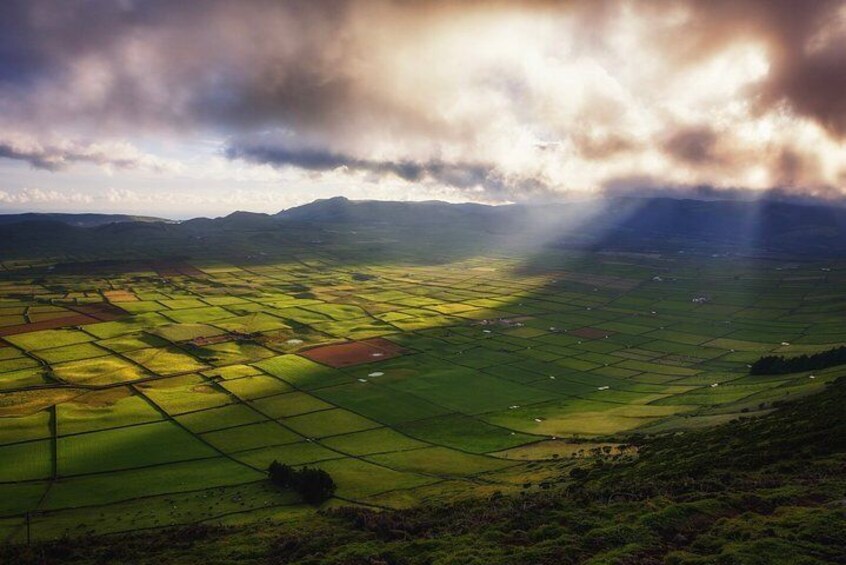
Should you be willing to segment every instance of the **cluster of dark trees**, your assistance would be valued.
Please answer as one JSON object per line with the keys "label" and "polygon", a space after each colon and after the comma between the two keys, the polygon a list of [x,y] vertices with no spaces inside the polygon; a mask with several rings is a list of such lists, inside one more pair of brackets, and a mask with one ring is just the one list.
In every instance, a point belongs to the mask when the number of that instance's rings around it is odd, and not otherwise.
{"label": "cluster of dark trees", "polygon": [[802,355],[797,357],[787,358],[780,356],[764,356],[751,365],[750,375],[781,374],[785,374],[805,371],[818,370],[837,365],[846,364],[846,345],[811,355]]}
{"label": "cluster of dark trees", "polygon": [[305,467],[306,468],[297,469],[274,460],[269,466],[268,471],[269,478],[273,483],[281,488],[290,488],[298,492],[307,503],[318,504],[330,498],[336,490],[336,485],[330,475],[325,471],[321,469]]}

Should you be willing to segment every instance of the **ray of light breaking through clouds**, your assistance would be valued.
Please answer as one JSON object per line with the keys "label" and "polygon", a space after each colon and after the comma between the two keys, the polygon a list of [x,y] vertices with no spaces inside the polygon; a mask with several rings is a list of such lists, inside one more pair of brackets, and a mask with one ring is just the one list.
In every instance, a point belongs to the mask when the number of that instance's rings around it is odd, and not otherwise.
{"label": "ray of light breaking through clouds", "polygon": [[157,0],[10,0],[0,5],[0,174],[0,190],[11,196],[30,187],[75,194],[103,184],[135,193],[143,183],[194,197],[172,204],[184,212],[204,197],[221,213],[232,211],[219,196],[231,189],[280,195],[244,204],[262,210],[339,193],[358,197],[516,202],[589,194],[632,193],[700,195],[704,191],[734,198],[767,190],[790,196],[842,198],[846,174],[846,10],[842,1],[818,0],[797,4],[788,0],[564,2],[333,0],[168,2]]}

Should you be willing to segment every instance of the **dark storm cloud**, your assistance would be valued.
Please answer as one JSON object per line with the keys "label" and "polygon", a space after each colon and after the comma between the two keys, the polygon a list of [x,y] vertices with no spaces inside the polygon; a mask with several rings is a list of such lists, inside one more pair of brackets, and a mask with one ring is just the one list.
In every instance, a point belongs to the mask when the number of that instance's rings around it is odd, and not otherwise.
{"label": "dark storm cloud", "polygon": [[[21,92],[7,87],[39,84],[61,76],[87,57],[99,57],[110,75],[95,107],[55,102],[58,110],[69,105],[84,112],[80,117],[105,120],[199,121],[214,124],[253,124],[272,119],[294,124],[324,126],[359,117],[374,118],[384,100],[361,86],[356,66],[368,63],[357,58],[350,14],[369,7],[366,2],[350,0],[272,2],[268,0],[177,2],[158,0],[7,0],[0,5],[0,83],[8,88],[0,96]],[[700,57],[743,37],[766,42],[772,58],[772,72],[760,86],[758,102],[767,105],[784,103],[840,135],[846,133],[846,40],[839,11],[844,3],[836,0],[718,0],[688,3],[695,16],[688,27],[665,35],[669,54],[682,62]],[[587,25],[575,29],[599,30],[621,16],[621,4],[532,2],[528,9],[566,11]],[[404,12],[429,17],[434,13],[454,14],[465,10],[502,9],[503,2],[471,3],[439,1],[431,2],[383,3],[393,8],[388,17]],[[649,13],[684,4],[662,2],[633,5],[633,9]],[[603,45],[602,34],[583,31],[583,50]],[[141,57],[150,74],[145,76],[126,57]],[[118,47],[134,40],[139,41],[136,53]],[[403,114],[402,107],[382,107],[383,113]],[[414,122],[413,111],[401,118]],[[374,26],[391,25],[376,18]],[[427,118],[417,116],[421,127]]]}
{"label": "dark storm cloud", "polygon": [[0,3],[0,85],[26,82],[32,75],[44,62],[38,48],[38,42],[30,27],[21,24],[27,20],[27,9],[24,3],[13,1]]}
{"label": "dark storm cloud", "polygon": [[92,143],[67,142],[56,144],[43,144],[30,140],[0,139],[0,158],[24,161],[34,168],[55,172],[66,168],[73,163],[87,163],[124,169],[135,169],[143,166],[153,170],[164,170],[168,168],[165,162],[140,153],[133,147],[125,145],[107,145]]}
{"label": "dark storm cloud", "polygon": [[[340,113],[347,102],[346,81],[334,63],[343,49],[342,18],[345,2],[323,2],[254,0],[234,3],[220,0],[174,2],[154,0],[118,1],[96,0],[6,0],[0,10],[0,95],[0,109],[17,112],[22,118],[49,124],[62,121],[105,127],[182,127],[193,124],[220,126],[250,125],[276,119],[296,124],[336,119],[338,115],[326,110],[335,106]],[[48,102],[24,95],[51,87],[65,94]]]}
{"label": "dark storm cloud", "polygon": [[664,143],[663,148],[666,153],[684,162],[695,165],[712,163],[718,159],[715,153],[715,149],[718,139],[717,134],[707,126],[696,126],[681,129],[670,134]]}
{"label": "dark storm cloud", "polygon": [[799,114],[811,118],[830,131],[840,136],[846,135],[846,61],[846,16],[843,0],[710,0],[706,2],[689,2],[694,15],[684,31],[664,38],[669,53],[683,63],[700,59],[724,47],[729,42],[743,40],[763,42],[767,47],[771,69],[768,75],[755,90],[756,102],[763,108],[784,104]]}
{"label": "dark storm cloud", "polygon": [[277,146],[249,145],[230,145],[226,151],[226,156],[231,159],[238,159],[259,164],[268,164],[274,166],[291,166],[314,171],[327,171],[344,167],[351,170],[372,173],[379,175],[390,174],[410,182],[434,180],[445,185],[460,188],[469,188],[479,186],[504,191],[507,187],[494,166],[485,164],[454,162],[447,162],[440,160],[430,160],[423,162],[404,160],[395,161],[363,159],[319,149],[293,149]]}
{"label": "dark storm cloud", "polygon": [[54,171],[61,169],[61,165],[48,155],[41,151],[24,150],[9,143],[4,143],[0,142],[0,158],[4,158],[25,161],[35,168]]}
{"label": "dark storm cloud", "polygon": [[822,201],[846,207],[846,196],[840,191],[833,187],[796,188],[791,186],[777,186],[769,189],[752,191],[742,187],[703,185],[682,185],[668,184],[661,179],[644,175],[610,179],[600,191],[601,195],[609,197],[655,198],[666,197],[681,199],[708,200],[735,200],[742,201],[765,200],[787,202],[802,204],[818,204]]}

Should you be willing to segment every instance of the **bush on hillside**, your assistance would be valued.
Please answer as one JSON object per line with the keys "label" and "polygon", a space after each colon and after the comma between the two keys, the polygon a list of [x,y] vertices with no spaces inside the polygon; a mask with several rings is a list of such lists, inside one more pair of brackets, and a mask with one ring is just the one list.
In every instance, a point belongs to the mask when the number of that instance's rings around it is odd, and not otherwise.
{"label": "bush on hillside", "polygon": [[336,489],[336,485],[330,475],[325,470],[306,467],[301,469],[297,469],[274,460],[269,466],[268,471],[269,478],[273,483],[281,488],[290,488],[298,492],[307,503],[318,504],[332,497]]}

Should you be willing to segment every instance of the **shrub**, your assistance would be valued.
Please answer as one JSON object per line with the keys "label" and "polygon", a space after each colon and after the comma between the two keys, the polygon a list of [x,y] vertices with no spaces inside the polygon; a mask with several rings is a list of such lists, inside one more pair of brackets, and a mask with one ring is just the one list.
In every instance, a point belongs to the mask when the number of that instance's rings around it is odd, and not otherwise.
{"label": "shrub", "polygon": [[332,497],[336,489],[336,485],[330,475],[325,470],[307,467],[301,469],[297,469],[274,460],[268,467],[268,476],[273,483],[281,488],[290,488],[298,492],[307,503],[318,504]]}

